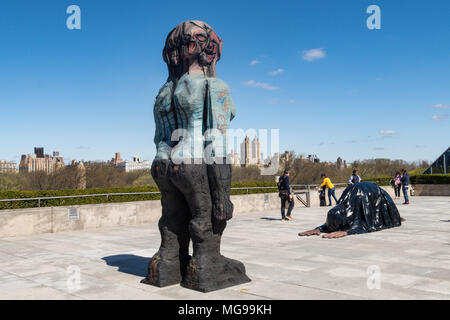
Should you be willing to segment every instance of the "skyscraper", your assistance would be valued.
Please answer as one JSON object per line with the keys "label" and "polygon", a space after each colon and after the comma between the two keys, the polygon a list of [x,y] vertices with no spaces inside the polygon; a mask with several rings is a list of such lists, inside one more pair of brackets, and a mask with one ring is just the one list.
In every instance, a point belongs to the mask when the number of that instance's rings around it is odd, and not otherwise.
{"label": "skyscraper", "polygon": [[257,138],[256,136],[252,142],[252,159],[254,163],[258,165],[261,164],[261,158],[260,147],[260,143],[258,137]]}
{"label": "skyscraper", "polygon": [[245,166],[254,165],[262,165],[261,157],[260,142],[257,136],[252,140],[254,141],[250,141],[250,139],[247,135],[244,140],[241,144],[241,165]]}

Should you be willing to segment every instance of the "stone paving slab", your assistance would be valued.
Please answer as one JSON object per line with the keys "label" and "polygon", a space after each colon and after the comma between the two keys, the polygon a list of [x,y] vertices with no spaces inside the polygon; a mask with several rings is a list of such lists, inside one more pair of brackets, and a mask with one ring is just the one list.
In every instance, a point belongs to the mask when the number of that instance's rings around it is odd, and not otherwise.
{"label": "stone paving slab", "polygon": [[[352,236],[340,239],[328,240],[320,237],[298,238],[298,232],[313,228],[324,222],[328,208],[296,208],[293,214],[294,222],[282,222],[278,211],[240,214],[230,221],[223,238],[222,253],[228,257],[241,260],[246,266],[248,275],[253,282],[206,294],[195,292],[177,285],[162,289],[141,284],[140,280],[145,276],[148,262],[159,246],[160,238],[157,223],[144,225],[0,239],[0,299],[149,299],[153,300],[170,299],[209,299],[213,300],[252,299],[450,299],[450,197],[412,197],[410,206],[402,206],[398,200],[401,215],[408,220],[400,227],[370,234]],[[369,278],[368,271],[379,270],[379,288]],[[80,271],[80,281],[74,280],[74,269]]]}

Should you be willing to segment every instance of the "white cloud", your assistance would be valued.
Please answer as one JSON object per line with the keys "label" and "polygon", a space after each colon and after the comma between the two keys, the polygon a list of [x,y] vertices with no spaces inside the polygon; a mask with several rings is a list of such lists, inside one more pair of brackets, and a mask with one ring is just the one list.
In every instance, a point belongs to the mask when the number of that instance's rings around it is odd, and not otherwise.
{"label": "white cloud", "polygon": [[382,130],[381,129],[380,134],[385,135],[393,135],[397,133],[395,130]]}
{"label": "white cloud", "polygon": [[294,99],[290,99],[289,102],[290,103],[292,104],[296,102],[296,100]]}
{"label": "white cloud", "polygon": [[253,60],[252,60],[249,65],[252,66],[253,66],[260,63],[261,62],[257,59]]}
{"label": "white cloud", "polygon": [[437,105],[432,106],[432,108],[437,109],[449,109],[450,107],[450,105],[437,104]]}
{"label": "white cloud", "polygon": [[270,72],[269,71],[269,75],[274,76],[278,74],[282,73],[286,70],[280,68],[274,71]]}
{"label": "white cloud", "polygon": [[278,87],[270,85],[271,84],[261,82],[257,82],[253,80],[248,80],[250,81],[242,82],[243,85],[245,85],[257,88],[261,88],[267,90],[275,90],[279,89]]}
{"label": "white cloud", "polygon": [[313,48],[315,49],[305,50],[304,49],[303,54],[302,58],[307,61],[312,62],[312,61],[325,58],[326,54],[323,48]]}
{"label": "white cloud", "polygon": [[437,115],[432,117],[432,120],[437,121],[439,121],[447,118],[450,116],[447,114],[443,114],[441,115]]}

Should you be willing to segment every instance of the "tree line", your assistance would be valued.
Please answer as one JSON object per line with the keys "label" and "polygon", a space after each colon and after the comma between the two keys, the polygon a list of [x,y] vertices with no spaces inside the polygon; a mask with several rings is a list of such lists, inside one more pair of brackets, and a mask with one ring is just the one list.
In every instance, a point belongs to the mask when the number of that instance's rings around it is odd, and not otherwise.
{"label": "tree line", "polygon": [[155,185],[149,170],[141,170],[126,173],[123,168],[116,168],[106,163],[86,162],[82,168],[76,165],[69,165],[54,172],[49,174],[43,171],[11,173],[0,174],[0,191],[17,190],[15,191],[32,190],[55,190],[78,189],[105,188],[122,188],[136,186],[140,186]]}
{"label": "tree line", "polygon": [[[70,165],[50,174],[41,171],[28,173],[24,172],[0,174],[0,191],[47,190],[85,189],[96,188],[120,188],[155,185],[149,170],[141,170],[126,173],[123,168],[117,168],[106,163],[86,162],[83,167]],[[404,168],[412,173],[421,173],[429,166],[426,161],[407,162],[402,160],[378,159],[371,159],[353,162],[345,168],[340,168],[336,165],[324,162],[316,163],[303,159],[291,151],[283,154],[280,158],[279,169],[276,175],[262,176],[260,170],[257,166],[239,167],[233,167],[232,182],[275,182],[276,178],[286,169],[290,171],[291,184],[317,184],[321,182],[320,174],[325,173],[335,183],[346,183],[355,168],[363,180],[383,176],[394,176],[396,172]]]}
{"label": "tree line", "polygon": [[264,182],[271,181],[275,181],[277,176],[280,176],[284,170],[288,170],[290,174],[290,180],[291,184],[317,184],[322,183],[321,174],[324,173],[335,183],[347,183],[352,174],[353,170],[357,170],[362,179],[372,179],[377,177],[394,176],[396,172],[405,169],[411,173],[420,174],[430,165],[427,161],[418,161],[408,162],[403,160],[379,159],[371,159],[354,161],[353,163],[348,164],[346,168],[342,167],[338,167],[336,163],[318,162],[319,163],[312,162],[298,155],[293,151],[288,151],[280,156],[279,169],[276,175],[268,176],[261,176],[258,166],[252,166],[245,168],[233,168],[233,182],[256,182],[260,181]]}

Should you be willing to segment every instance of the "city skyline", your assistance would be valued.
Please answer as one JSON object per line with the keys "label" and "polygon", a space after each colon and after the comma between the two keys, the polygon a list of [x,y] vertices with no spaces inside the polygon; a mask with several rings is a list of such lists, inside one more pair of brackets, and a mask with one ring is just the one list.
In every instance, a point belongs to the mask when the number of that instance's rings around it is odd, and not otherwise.
{"label": "city skyline", "polygon": [[[42,154],[46,148],[42,147],[34,147],[35,153],[23,154],[21,156],[21,161],[17,162],[6,159],[0,159],[0,163],[6,167],[6,165],[12,166],[13,163],[18,171],[23,160],[27,160],[31,158],[54,158],[65,165],[68,165],[76,163],[97,162],[110,164],[117,167],[127,167],[123,166],[127,163],[140,163],[151,164],[148,159],[142,159],[137,155],[122,158],[122,152],[114,152],[115,157],[106,159],[90,159],[68,158],[61,155],[59,151],[52,151],[53,156],[43,153],[44,157],[36,155],[37,149],[42,149]],[[260,152],[259,159],[255,150],[255,146],[257,145],[256,150],[260,150],[259,141],[257,137],[251,140],[247,135],[237,150],[231,149],[227,156],[229,157],[232,165],[246,166],[253,165],[262,166],[273,157],[278,157],[282,154],[292,152],[287,150],[280,152],[275,152],[269,157]],[[336,160],[327,160],[321,161],[319,157],[315,154],[299,153],[295,153],[296,157],[301,160],[307,160],[312,162],[336,164],[345,167],[352,164],[353,161],[349,161],[345,160],[341,156],[337,156]],[[250,147],[250,153],[245,145],[248,143]],[[387,159],[389,158],[373,158],[376,159]],[[403,160],[401,159],[389,159],[391,160]],[[354,161],[359,161],[358,159]]]}
{"label": "city skyline", "polygon": [[[268,156],[262,152],[258,153],[260,149],[260,143],[257,135],[251,140],[247,134],[242,142],[238,142],[239,148],[234,149],[229,145],[229,152],[226,157],[230,157],[231,164],[236,165],[238,164],[247,166],[250,165],[255,165],[262,166],[265,162],[270,160],[274,156],[293,151],[294,150],[285,150],[281,152],[275,152]],[[95,162],[110,163],[116,166],[121,163],[125,164],[127,162],[147,162],[152,160],[146,159],[141,160],[138,155],[126,156],[122,159],[122,153],[118,151],[114,152],[115,157],[106,159],[84,159],[60,156],[60,151],[52,151],[53,156],[45,155],[47,157],[54,158],[66,165],[72,164],[77,161],[82,162]],[[371,159],[356,159],[352,161],[345,160],[338,154],[336,160],[325,160],[321,161],[318,155],[305,152],[298,153],[294,151],[296,156],[300,159],[306,159],[312,162],[335,163],[343,162],[345,166],[354,162],[354,161],[369,160]],[[8,164],[10,167],[13,163],[17,168],[17,173],[22,162],[26,158],[31,158],[36,157],[36,150],[41,149],[43,153],[46,148],[42,147],[34,147],[34,153],[22,153],[18,162],[8,159],[0,159],[0,162],[4,165]],[[374,159],[388,159],[380,157],[378,158],[371,158]],[[403,159],[391,159],[389,160],[405,160]],[[416,162],[424,159],[413,161],[409,162]],[[430,163],[434,160],[430,161],[426,160]]]}
{"label": "city skyline", "polygon": [[[426,7],[419,1],[409,1],[407,5],[386,1],[375,1],[381,9],[381,30],[371,30],[366,27],[368,1],[280,2],[276,4],[243,2],[232,2],[225,7],[205,1],[200,13],[196,5],[166,16],[159,12],[171,12],[174,3],[161,3],[136,0],[129,3],[78,0],[74,2],[46,0],[35,3],[19,0],[0,4],[1,11],[9,13],[0,22],[0,34],[8,45],[0,52],[2,124],[0,134],[7,138],[0,149],[0,159],[19,162],[22,152],[44,142],[45,149],[59,150],[65,158],[97,162],[106,159],[118,149],[127,160],[137,155],[151,161],[155,154],[153,108],[154,97],[168,75],[161,54],[167,32],[182,21],[195,18],[209,22],[224,40],[224,56],[217,66],[218,75],[227,82],[237,109],[236,119],[230,124],[232,128],[280,129],[280,153],[291,149],[297,153],[316,154],[322,161],[334,161],[339,156],[350,162],[373,158],[434,161],[448,146],[447,136],[450,128],[450,80],[448,76],[450,65],[450,23],[445,15],[450,9],[449,1],[436,1],[434,6]],[[66,9],[71,3],[80,6],[82,17],[81,30],[67,30],[66,25]]]}

